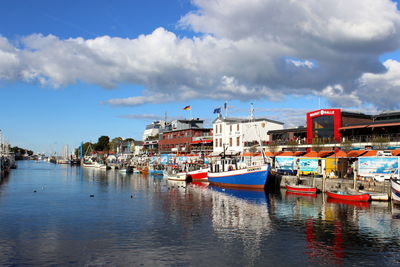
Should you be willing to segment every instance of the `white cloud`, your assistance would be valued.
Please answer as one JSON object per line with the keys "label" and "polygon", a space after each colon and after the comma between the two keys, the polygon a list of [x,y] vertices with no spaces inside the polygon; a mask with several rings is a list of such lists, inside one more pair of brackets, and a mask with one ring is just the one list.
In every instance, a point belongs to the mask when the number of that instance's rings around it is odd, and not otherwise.
{"label": "white cloud", "polygon": [[[141,35],[134,39],[103,36],[92,39],[74,38],[63,40],[55,36],[31,35],[22,39],[18,47],[13,45],[6,38],[0,38],[0,80],[35,82],[46,86],[63,87],[81,81],[98,85],[107,88],[113,88],[122,83],[143,85],[143,95],[122,99],[111,99],[103,103],[114,105],[135,105],[201,98],[250,100],[255,99],[281,100],[284,96],[318,94],[326,96],[332,103],[346,106],[359,105],[365,102],[381,106],[384,100],[361,93],[378,79],[380,85],[388,86],[385,92],[393,91],[393,81],[385,81],[391,77],[385,71],[393,66],[385,66],[378,60],[382,54],[399,48],[400,38],[400,15],[394,3],[388,0],[304,0],[300,1],[256,0],[192,0],[197,10],[182,17],[180,25],[201,33],[200,37],[180,38],[163,28],[159,28],[147,35]],[[393,106],[398,106],[397,102],[393,101]]]}
{"label": "white cloud", "polygon": [[393,60],[388,60],[383,63],[387,69],[388,72],[380,74],[366,73],[361,77],[360,82],[361,84],[360,89],[357,93],[362,100],[366,102],[373,103],[379,108],[385,110],[391,109],[395,109],[399,107],[400,99],[400,62]]}

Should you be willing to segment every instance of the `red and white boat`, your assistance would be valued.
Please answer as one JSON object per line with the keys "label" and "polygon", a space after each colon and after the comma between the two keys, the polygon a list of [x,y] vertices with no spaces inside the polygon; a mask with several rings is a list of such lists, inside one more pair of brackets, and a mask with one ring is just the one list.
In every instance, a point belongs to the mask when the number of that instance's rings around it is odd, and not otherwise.
{"label": "red and white boat", "polygon": [[187,172],[187,177],[189,180],[196,181],[202,181],[207,182],[208,180],[208,168],[203,168],[196,170]]}
{"label": "red and white boat", "polygon": [[315,187],[303,185],[286,185],[286,190],[288,191],[300,193],[315,194],[317,193],[317,188]]}
{"label": "red and white boat", "polygon": [[356,193],[337,191],[329,191],[331,192],[327,192],[328,199],[329,198],[338,199],[342,200],[351,201],[366,202],[370,201],[370,194],[364,193]]}

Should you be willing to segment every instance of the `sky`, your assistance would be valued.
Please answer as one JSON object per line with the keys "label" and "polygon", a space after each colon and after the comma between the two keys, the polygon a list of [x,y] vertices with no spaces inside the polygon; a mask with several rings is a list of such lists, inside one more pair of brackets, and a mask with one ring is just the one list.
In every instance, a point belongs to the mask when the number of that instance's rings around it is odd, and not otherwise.
{"label": "sky", "polygon": [[[145,126],[158,119],[198,118],[205,119],[205,126],[210,127],[216,116],[212,111],[228,102],[228,117],[249,117],[250,103],[254,103],[255,115],[284,122],[286,128],[305,125],[305,113],[320,108],[339,108],[371,114],[400,109],[400,14],[397,1],[385,0],[189,0],[88,0],[84,1],[70,0],[2,0],[0,11],[0,91],[1,97],[0,130],[10,144],[30,149],[38,153],[61,153],[63,146],[68,145],[71,149],[86,141],[96,142],[101,135],[141,140]],[[191,112],[182,109],[190,104]]]}

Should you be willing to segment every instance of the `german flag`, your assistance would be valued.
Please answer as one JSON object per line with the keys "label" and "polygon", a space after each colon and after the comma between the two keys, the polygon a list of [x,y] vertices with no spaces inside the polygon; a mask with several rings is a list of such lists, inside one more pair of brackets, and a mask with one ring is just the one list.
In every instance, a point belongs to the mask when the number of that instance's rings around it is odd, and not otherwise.
{"label": "german flag", "polygon": [[184,106],[183,110],[191,110],[191,106],[189,105],[185,107]]}

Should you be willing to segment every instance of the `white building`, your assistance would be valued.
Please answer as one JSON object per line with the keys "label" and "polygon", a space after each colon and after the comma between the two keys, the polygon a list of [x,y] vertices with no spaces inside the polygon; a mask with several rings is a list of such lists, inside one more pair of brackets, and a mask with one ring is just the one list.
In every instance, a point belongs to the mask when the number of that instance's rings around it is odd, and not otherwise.
{"label": "white building", "polygon": [[147,125],[145,131],[144,129],[143,137],[143,141],[147,141],[145,140],[149,137],[153,137],[157,136],[160,132],[160,129],[164,129],[166,126],[166,122],[162,120],[160,121],[155,121],[151,124]]}
{"label": "white building", "polygon": [[230,155],[242,153],[254,144],[258,144],[260,140],[264,144],[269,141],[268,131],[283,129],[283,125],[284,123],[264,118],[260,118],[252,120],[248,119],[226,118],[220,116],[213,121],[213,155],[221,154],[224,150],[227,155]]}

